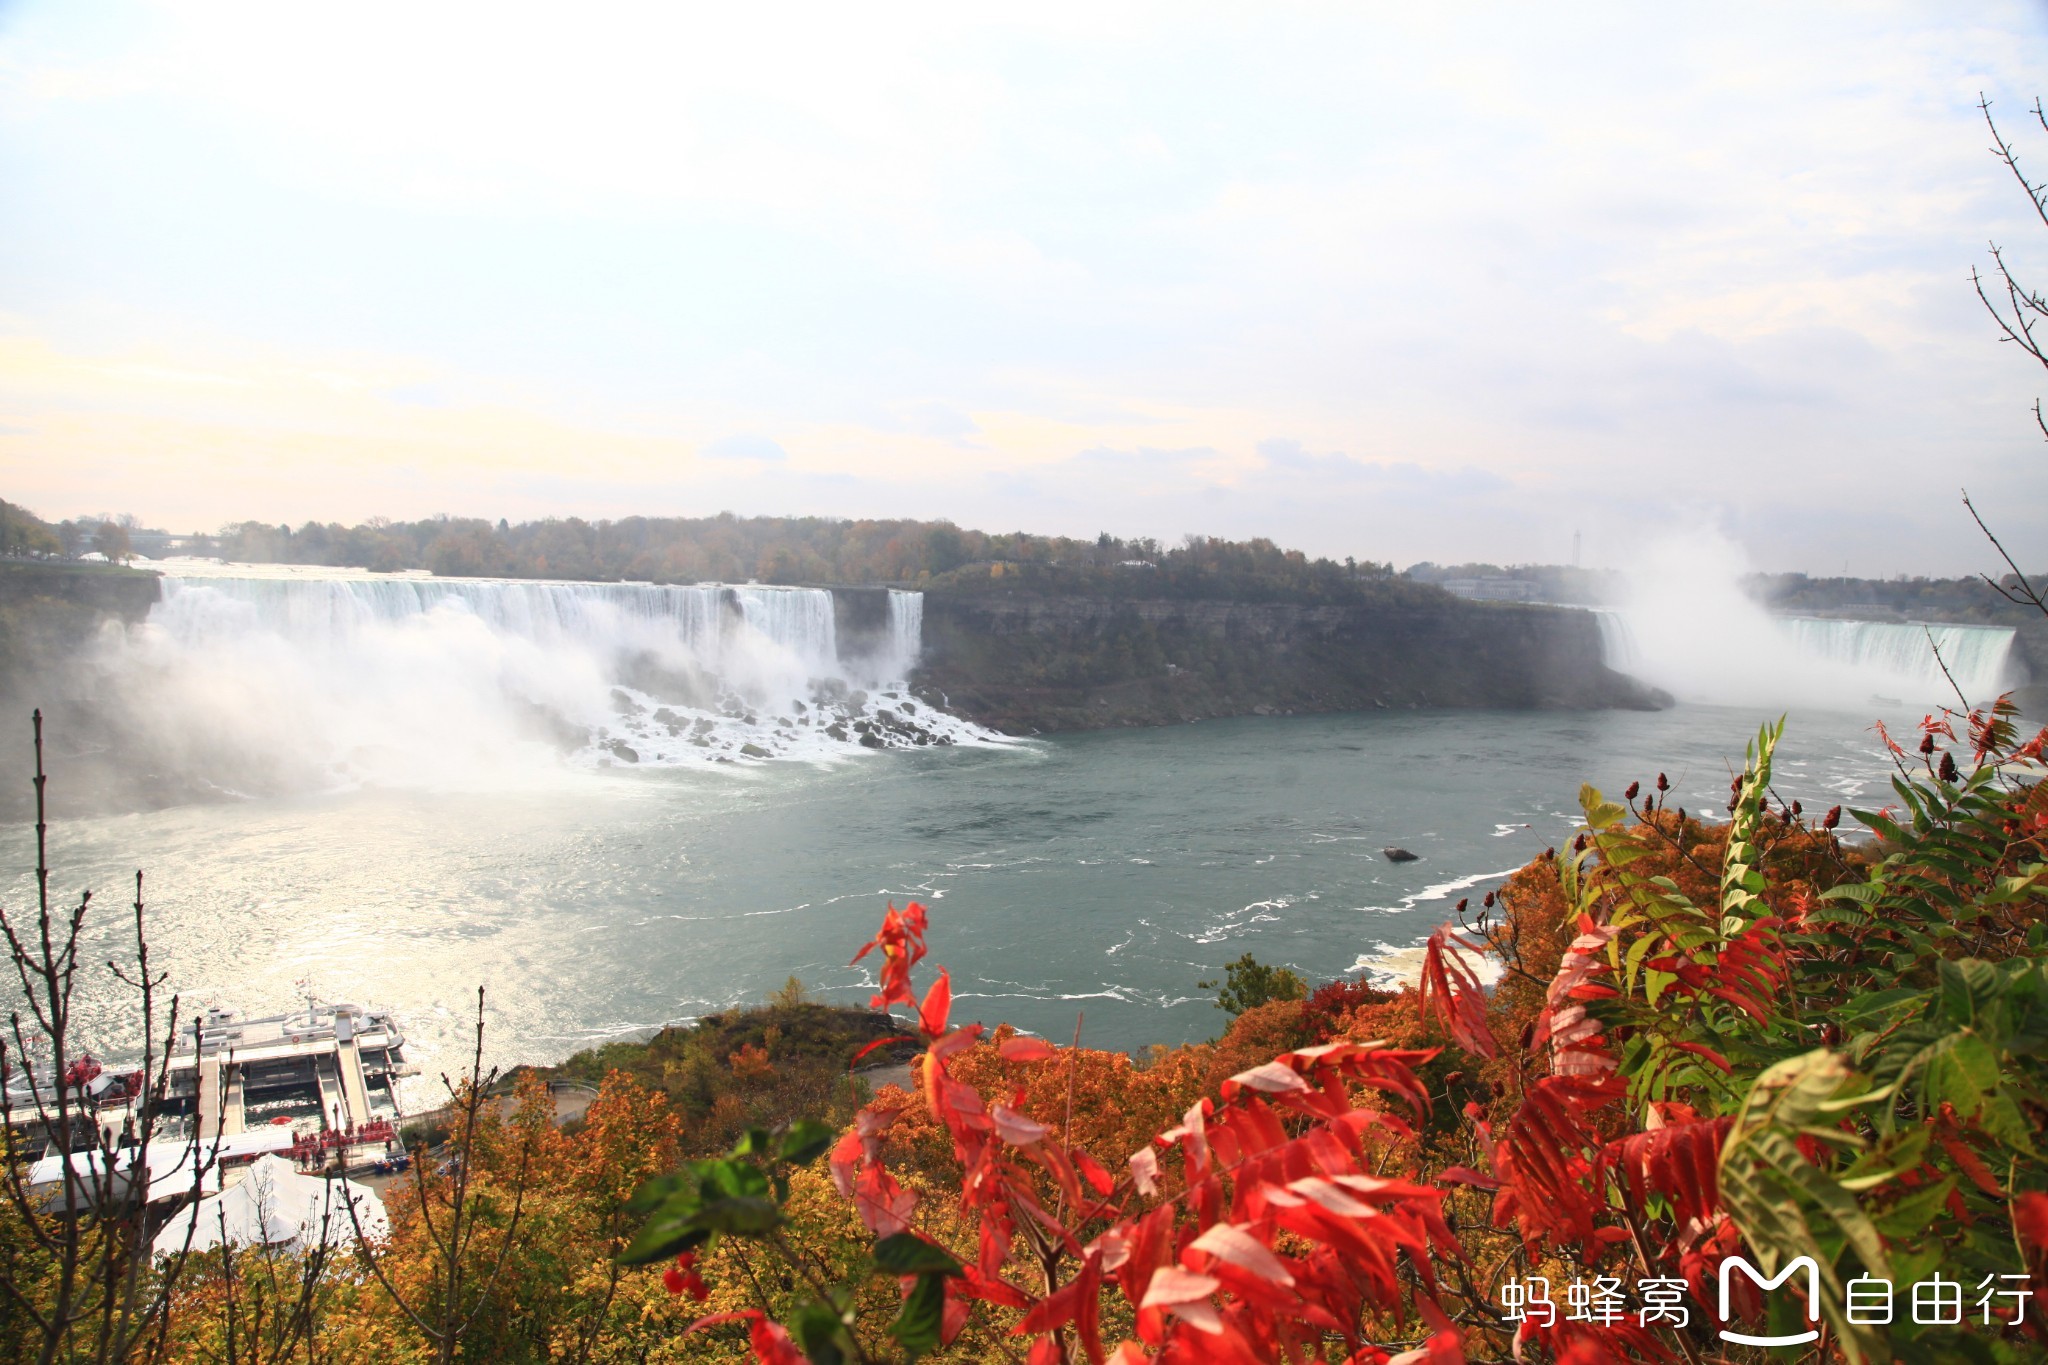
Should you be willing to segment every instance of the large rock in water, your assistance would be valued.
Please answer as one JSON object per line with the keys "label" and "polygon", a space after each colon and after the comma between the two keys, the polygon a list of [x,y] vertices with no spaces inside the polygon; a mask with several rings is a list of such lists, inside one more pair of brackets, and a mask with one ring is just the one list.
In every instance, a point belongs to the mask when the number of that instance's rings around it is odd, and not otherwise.
{"label": "large rock in water", "polygon": [[1402,863],[1419,860],[1419,855],[1399,846],[1390,846],[1382,849],[1382,855],[1391,862]]}

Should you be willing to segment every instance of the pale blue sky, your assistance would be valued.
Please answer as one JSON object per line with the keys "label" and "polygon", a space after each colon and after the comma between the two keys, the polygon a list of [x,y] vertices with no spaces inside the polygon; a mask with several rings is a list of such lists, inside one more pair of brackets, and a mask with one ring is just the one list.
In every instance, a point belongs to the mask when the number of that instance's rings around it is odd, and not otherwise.
{"label": "pale blue sky", "polygon": [[[1954,499],[1965,482],[2035,562],[2048,558],[2048,455],[2026,409],[2048,383],[1997,344],[1966,283],[1994,235],[2048,287],[2048,237],[1989,155],[1973,101],[1988,92],[2016,132],[2048,66],[2041,5],[1736,6],[1035,5],[1003,21],[976,7],[147,4],[0,0],[0,491],[51,517],[118,508],[185,530],[242,518],[747,512],[949,516],[967,525],[1080,533],[1263,535],[1341,557],[1562,560],[1583,528],[1588,562],[1622,563],[1671,530],[1721,528],[1767,569],[1964,572],[1987,562]],[[2048,176],[2048,133],[2021,140]]]}

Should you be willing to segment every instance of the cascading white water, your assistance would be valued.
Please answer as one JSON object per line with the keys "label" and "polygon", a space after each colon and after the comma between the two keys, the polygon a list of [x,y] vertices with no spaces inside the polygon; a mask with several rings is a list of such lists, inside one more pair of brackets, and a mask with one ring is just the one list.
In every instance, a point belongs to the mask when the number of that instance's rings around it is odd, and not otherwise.
{"label": "cascading white water", "polygon": [[1893,702],[1918,708],[1957,702],[1935,659],[1933,644],[1971,704],[1986,703],[2017,682],[2011,660],[2014,632],[2008,628],[1816,619],[1773,615],[1745,589],[1750,564],[1742,548],[1723,534],[1700,531],[1659,536],[1632,555],[1622,600],[1597,612],[1607,665],[1665,690],[1681,700],[1776,710],[1792,707],[1864,713],[1875,703]]}
{"label": "cascading white water", "polygon": [[540,762],[659,766],[837,756],[861,749],[990,742],[998,737],[911,698],[905,680],[920,648],[921,594],[890,592],[886,657],[844,665],[839,656],[834,597],[824,589],[716,585],[670,586],[453,579],[194,567],[165,575],[160,600],[143,626],[108,632],[96,657],[96,691],[154,737],[170,762],[231,790],[277,790],[332,785],[495,782]]}
{"label": "cascading white water", "polygon": [[891,678],[907,678],[916,666],[922,646],[923,593],[892,589],[888,593],[889,648],[887,660]]}
{"label": "cascading white water", "polygon": [[1988,702],[2013,684],[2012,628],[1769,616],[1761,611],[1709,622],[1679,608],[1666,612],[1597,609],[1605,664],[1660,686],[1687,700],[1775,706],[1802,704],[1857,710],[1876,699],[1923,705],[1955,702],[1957,688],[1973,705]]}
{"label": "cascading white water", "polygon": [[1943,666],[1972,703],[1988,701],[2014,681],[2009,675],[2015,632],[2012,628],[1932,624],[1908,624],[1793,617],[1778,621],[1801,654],[1840,663],[1878,676],[1901,679],[1927,697],[1953,696]]}

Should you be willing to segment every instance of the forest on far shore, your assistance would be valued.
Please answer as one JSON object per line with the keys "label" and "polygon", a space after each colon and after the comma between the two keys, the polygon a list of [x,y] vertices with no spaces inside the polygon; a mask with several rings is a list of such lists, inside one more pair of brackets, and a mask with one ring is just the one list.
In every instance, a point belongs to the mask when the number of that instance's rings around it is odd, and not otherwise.
{"label": "forest on far shore", "polygon": [[[1436,603],[1446,583],[1513,584],[1535,601],[1594,605],[1625,600],[1627,576],[1616,570],[1557,565],[1440,564],[1424,561],[1397,572],[1391,562],[1313,557],[1262,538],[1240,541],[1190,534],[1177,545],[1104,533],[1091,539],[968,529],[943,520],[712,516],[585,520],[573,517],[516,523],[444,516],[401,523],[377,517],[355,526],[309,521],[297,528],[247,520],[213,533],[182,535],[146,528],[133,516],[95,515],[51,524],[16,504],[0,502],[0,555],[69,558],[98,551],[110,559],[183,553],[238,562],[321,565],[387,572],[428,570],[436,575],[668,583],[722,581],[817,585],[890,584],[934,590],[1189,599]],[[1742,586],[1762,604],[1777,612],[1884,619],[2011,623],[2027,617],[1980,578],[1867,577],[1749,574]]]}

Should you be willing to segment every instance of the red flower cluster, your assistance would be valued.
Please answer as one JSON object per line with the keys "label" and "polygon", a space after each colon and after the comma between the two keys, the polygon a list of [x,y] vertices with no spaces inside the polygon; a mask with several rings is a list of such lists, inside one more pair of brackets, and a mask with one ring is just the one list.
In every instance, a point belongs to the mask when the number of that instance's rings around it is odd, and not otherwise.
{"label": "red flower cluster", "polygon": [[695,1252],[683,1252],[675,1258],[675,1265],[663,1273],[663,1284],[669,1293],[677,1295],[688,1294],[693,1300],[701,1302],[708,1298],[708,1288],[695,1267],[697,1258]]}

